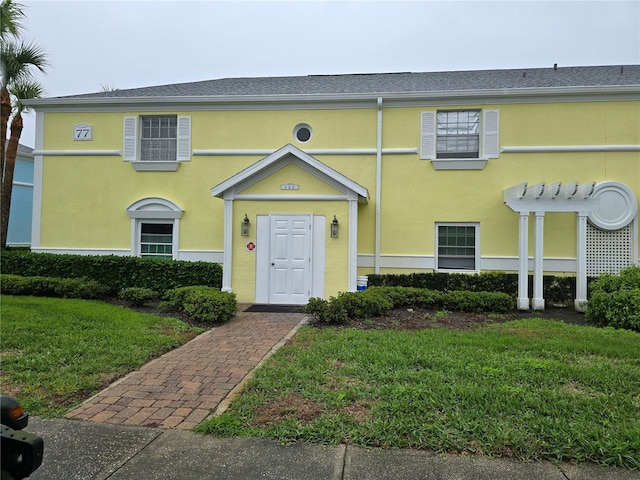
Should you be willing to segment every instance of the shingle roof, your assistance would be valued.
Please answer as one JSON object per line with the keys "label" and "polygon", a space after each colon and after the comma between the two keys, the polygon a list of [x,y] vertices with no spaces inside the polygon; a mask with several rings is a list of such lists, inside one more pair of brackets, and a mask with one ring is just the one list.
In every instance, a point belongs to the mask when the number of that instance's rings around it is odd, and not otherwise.
{"label": "shingle roof", "polygon": [[498,89],[508,90],[515,89],[566,87],[582,87],[640,85],[640,65],[612,66],[562,67],[500,70],[458,71],[413,73],[388,73],[333,75],[318,75],[285,77],[230,78],[120,90],[62,97],[71,99],[165,97],[205,97],[303,95],[368,94],[493,90]]}

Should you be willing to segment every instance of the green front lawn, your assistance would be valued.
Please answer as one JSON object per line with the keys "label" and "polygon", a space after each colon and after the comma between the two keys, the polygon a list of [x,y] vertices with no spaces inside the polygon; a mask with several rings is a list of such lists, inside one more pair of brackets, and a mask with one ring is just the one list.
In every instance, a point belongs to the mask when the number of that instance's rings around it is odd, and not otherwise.
{"label": "green front lawn", "polygon": [[299,440],[329,444],[344,442],[368,446],[422,448],[445,452],[467,452],[527,459],[586,461],[640,469],[640,334],[628,331],[579,326],[544,320],[522,320],[459,332],[440,328],[417,331],[370,331],[307,327],[299,331],[291,344],[279,350],[260,370],[227,412],[202,424],[198,430],[221,436],[241,435],[274,437],[286,442]]}
{"label": "green front lawn", "polygon": [[91,395],[106,387],[110,382],[140,367],[151,359],[184,343],[201,331],[174,319],[137,313],[128,309],[96,301],[6,296],[1,296],[0,344],[0,393],[16,396],[29,414],[47,416],[61,415]]}

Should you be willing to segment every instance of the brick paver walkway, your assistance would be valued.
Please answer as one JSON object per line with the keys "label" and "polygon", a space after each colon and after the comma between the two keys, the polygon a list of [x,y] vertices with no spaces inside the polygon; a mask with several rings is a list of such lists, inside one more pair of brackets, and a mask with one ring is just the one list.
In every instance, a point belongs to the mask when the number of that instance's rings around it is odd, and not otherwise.
{"label": "brick paver walkway", "polygon": [[229,400],[230,395],[274,347],[280,345],[300,322],[306,317],[302,314],[260,313],[239,312],[232,320],[199,336],[186,344],[154,360],[110,386],[69,413],[66,417],[106,423],[185,429],[193,429],[225,400]]}

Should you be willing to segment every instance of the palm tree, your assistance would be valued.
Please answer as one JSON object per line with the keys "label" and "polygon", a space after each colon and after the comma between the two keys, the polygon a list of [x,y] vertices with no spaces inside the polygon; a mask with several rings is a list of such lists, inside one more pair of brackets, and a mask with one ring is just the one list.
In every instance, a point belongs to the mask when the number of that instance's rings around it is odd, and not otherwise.
{"label": "palm tree", "polygon": [[14,0],[4,0],[0,5],[0,41],[4,41],[7,36],[18,37],[22,31],[22,20],[25,16],[23,12],[23,6],[12,1]]}
{"label": "palm tree", "polygon": [[[11,0],[3,0],[0,4],[0,60],[0,140],[1,144],[0,153],[2,180],[1,185],[2,189],[0,199],[1,205],[0,248],[5,249],[9,218],[15,158],[22,129],[22,113],[25,109],[20,100],[26,98],[38,98],[42,93],[42,89],[33,79],[32,72],[33,68],[44,72],[47,65],[46,55],[40,47],[32,43],[20,42],[15,39],[6,37],[15,36],[21,32],[20,20],[24,16],[21,5],[15,3]],[[15,112],[11,125],[11,135],[9,146],[15,141],[15,150],[5,147],[7,136],[7,128],[11,115]]]}
{"label": "palm tree", "polygon": [[2,194],[0,212],[1,216],[2,240],[2,249],[6,248],[6,242],[8,230],[14,172],[20,137],[23,129],[23,122],[22,113],[28,111],[29,107],[25,106],[21,101],[41,97],[43,92],[42,87],[39,83],[32,81],[22,81],[24,82],[14,83],[11,87],[11,94],[16,98],[15,103],[15,111],[11,121],[10,132],[10,136],[6,146],[4,173],[2,177]]}

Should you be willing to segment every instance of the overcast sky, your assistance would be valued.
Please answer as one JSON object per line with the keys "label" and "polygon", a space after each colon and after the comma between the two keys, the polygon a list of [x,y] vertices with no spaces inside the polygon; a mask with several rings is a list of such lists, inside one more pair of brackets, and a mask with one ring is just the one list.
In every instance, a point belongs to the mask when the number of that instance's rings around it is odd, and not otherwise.
{"label": "overcast sky", "polygon": [[[279,1],[115,1],[16,0],[26,7],[25,37],[39,43],[47,53],[51,64],[46,76],[38,76],[48,97],[101,91],[103,86],[121,89],[231,77],[419,71],[465,70],[563,66],[640,64],[640,1],[441,1],[319,1],[315,0]],[[33,114],[26,117],[21,143],[34,147],[34,118]]]}

